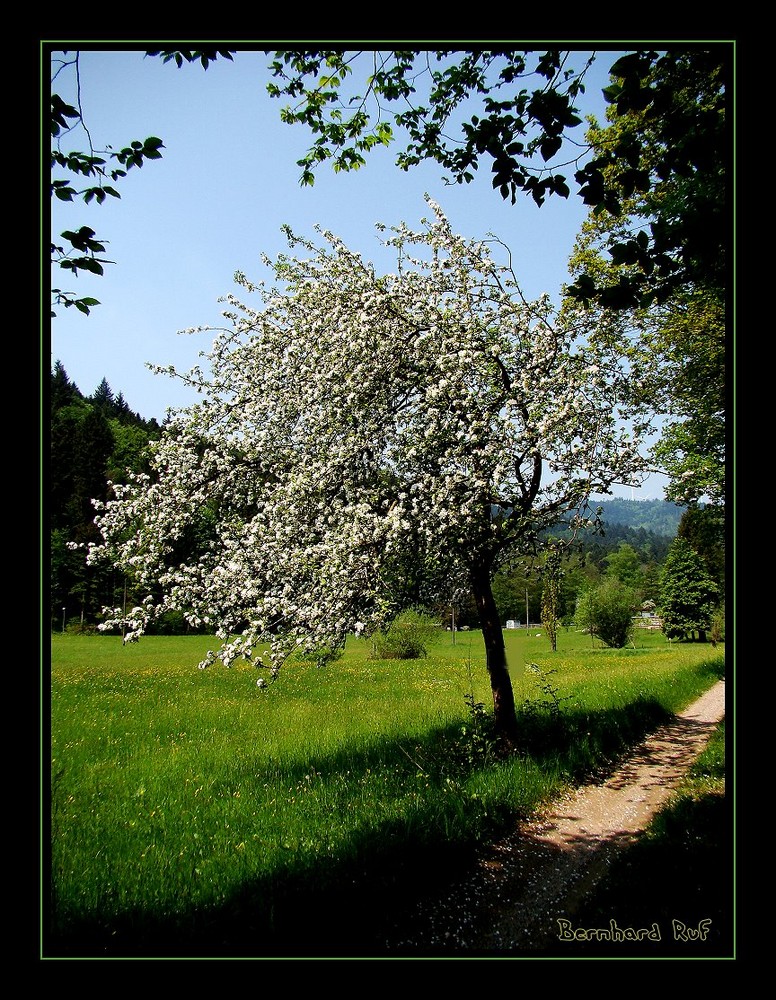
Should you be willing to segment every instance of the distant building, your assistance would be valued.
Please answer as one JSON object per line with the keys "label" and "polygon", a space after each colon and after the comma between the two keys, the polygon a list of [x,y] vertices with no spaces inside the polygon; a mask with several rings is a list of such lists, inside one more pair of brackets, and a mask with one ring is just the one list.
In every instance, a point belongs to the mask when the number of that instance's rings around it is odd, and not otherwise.
{"label": "distant building", "polygon": [[649,600],[642,604],[641,609],[638,615],[634,616],[634,626],[654,630],[661,630],[663,624],[662,620],[656,613],[656,606],[653,601]]}

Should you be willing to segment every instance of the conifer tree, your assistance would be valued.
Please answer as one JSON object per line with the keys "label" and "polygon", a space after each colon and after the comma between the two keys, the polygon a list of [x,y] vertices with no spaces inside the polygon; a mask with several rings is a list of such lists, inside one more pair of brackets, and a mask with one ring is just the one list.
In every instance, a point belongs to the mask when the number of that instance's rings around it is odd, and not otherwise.
{"label": "conifer tree", "polygon": [[719,594],[719,588],[709,574],[702,559],[683,536],[677,536],[670,548],[663,567],[660,582],[660,601],[664,632],[668,638],[691,639],[697,634],[699,641],[705,642]]}

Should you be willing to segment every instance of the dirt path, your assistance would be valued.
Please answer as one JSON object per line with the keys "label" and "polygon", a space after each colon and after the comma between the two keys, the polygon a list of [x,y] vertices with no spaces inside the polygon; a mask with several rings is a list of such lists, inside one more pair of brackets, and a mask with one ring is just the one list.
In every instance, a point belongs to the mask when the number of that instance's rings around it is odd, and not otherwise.
{"label": "dirt path", "polygon": [[519,825],[512,835],[483,849],[474,872],[458,884],[442,899],[421,906],[410,934],[389,947],[402,952],[496,952],[508,950],[530,951],[544,948],[557,933],[557,918],[569,918],[606,872],[614,853],[633,842],[673,792],[725,713],[725,684],[721,680],[688,708],[638,746],[616,772],[601,785],[584,786],[564,800],[556,803],[537,821]]}

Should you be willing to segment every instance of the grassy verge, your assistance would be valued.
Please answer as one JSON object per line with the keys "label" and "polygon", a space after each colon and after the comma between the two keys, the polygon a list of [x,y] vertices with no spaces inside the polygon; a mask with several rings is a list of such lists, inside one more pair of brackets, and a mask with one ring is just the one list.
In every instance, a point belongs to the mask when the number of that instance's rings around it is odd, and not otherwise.
{"label": "grassy verge", "polygon": [[[195,666],[212,641],[202,637],[151,638],[126,648],[115,637],[52,637],[50,893],[45,942],[47,953],[69,955],[353,955],[379,953],[381,926],[403,906],[409,893],[443,882],[481,839],[497,833],[511,816],[527,813],[590,773],[608,769],[635,740],[704,691],[723,671],[722,653],[705,646],[668,644],[661,636],[644,636],[639,647],[618,651],[591,647],[590,638],[563,632],[556,654],[542,636],[506,633],[524,742],[520,755],[506,761],[493,757],[477,705],[491,706],[481,635],[473,632],[453,638],[442,633],[423,661],[372,661],[369,642],[351,642],[343,659],[321,670],[308,663],[289,664],[278,683],[257,689],[262,670],[246,664],[197,672]],[[536,662],[539,675],[522,667]]]}

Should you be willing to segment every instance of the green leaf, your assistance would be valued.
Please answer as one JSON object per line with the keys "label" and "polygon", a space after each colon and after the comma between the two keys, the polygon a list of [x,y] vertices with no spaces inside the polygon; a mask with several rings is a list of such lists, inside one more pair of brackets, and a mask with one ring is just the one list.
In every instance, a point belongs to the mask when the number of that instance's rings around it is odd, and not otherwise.
{"label": "green leaf", "polygon": [[51,94],[51,109],[50,132],[53,137],[58,136],[62,129],[70,129],[68,118],[80,119],[80,114],[78,110],[67,104],[56,94]]}
{"label": "green leaf", "polygon": [[609,72],[611,76],[625,78],[640,66],[642,58],[642,53],[636,52],[620,58],[612,65]]}
{"label": "green leaf", "polygon": [[83,258],[78,264],[79,269],[82,269],[98,275],[103,275],[104,271],[101,264],[98,261],[91,258]]}
{"label": "green leaf", "polygon": [[562,137],[547,137],[541,140],[539,146],[540,152],[545,162],[552,158],[562,146]]}
{"label": "green leaf", "polygon": [[143,147],[143,151],[146,157],[150,159],[157,159],[162,157],[160,149],[164,148],[162,140],[153,136],[146,139]]}
{"label": "green leaf", "polygon": [[641,253],[641,248],[637,240],[630,240],[625,242],[614,244],[609,250],[613,263],[617,265],[634,265],[640,261]]}
{"label": "green leaf", "polygon": [[67,104],[56,94],[51,94],[51,104],[52,112],[65,118],[79,118],[80,114],[76,108]]}
{"label": "green leaf", "polygon": [[89,247],[96,232],[87,226],[82,226],[77,232],[69,231],[63,231],[60,235],[71,243],[78,249],[85,250],[88,248],[95,249],[99,248],[101,250],[105,248],[100,244],[95,244]]}

